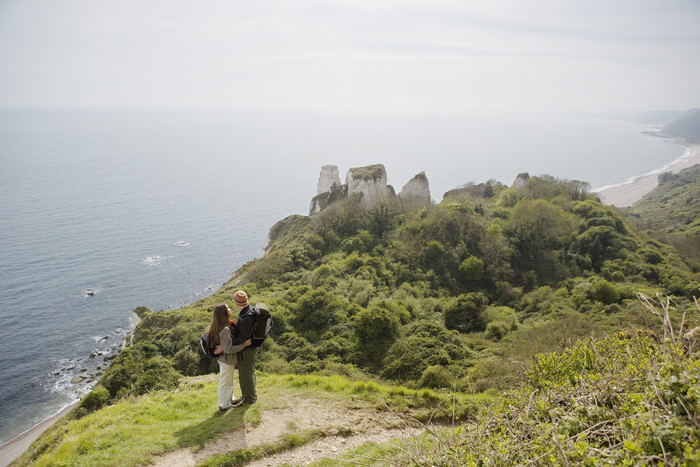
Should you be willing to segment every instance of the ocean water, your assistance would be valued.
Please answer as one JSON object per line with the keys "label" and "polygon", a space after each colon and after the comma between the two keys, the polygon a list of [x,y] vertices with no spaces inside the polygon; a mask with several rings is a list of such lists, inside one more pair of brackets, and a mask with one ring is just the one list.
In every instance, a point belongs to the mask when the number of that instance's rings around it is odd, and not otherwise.
{"label": "ocean water", "polygon": [[[90,389],[91,383],[74,381],[76,376],[92,374],[119,345],[131,326],[131,309],[142,305],[155,310],[179,308],[215,291],[244,263],[259,256],[271,225],[291,214],[307,214],[322,164],[338,164],[342,177],[349,168],[383,162],[390,182],[397,191],[416,174],[425,170],[433,198],[439,203],[445,191],[467,183],[494,179],[510,185],[519,172],[588,181],[594,188],[618,183],[663,166],[684,153],[682,147],[640,133],[650,127],[629,121],[550,115],[469,114],[454,116],[367,116],[264,111],[64,109],[0,109],[0,386],[0,445],[49,417]],[[95,296],[86,296],[87,289],[95,289]]]}

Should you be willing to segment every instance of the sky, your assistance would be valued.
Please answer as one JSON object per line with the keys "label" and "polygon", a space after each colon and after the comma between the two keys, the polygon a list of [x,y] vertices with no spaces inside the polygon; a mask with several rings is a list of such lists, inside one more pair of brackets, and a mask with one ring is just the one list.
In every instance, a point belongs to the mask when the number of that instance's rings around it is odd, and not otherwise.
{"label": "sky", "polygon": [[541,111],[682,110],[700,106],[700,0],[300,0],[0,0],[0,106],[220,107],[380,113],[385,112]]}

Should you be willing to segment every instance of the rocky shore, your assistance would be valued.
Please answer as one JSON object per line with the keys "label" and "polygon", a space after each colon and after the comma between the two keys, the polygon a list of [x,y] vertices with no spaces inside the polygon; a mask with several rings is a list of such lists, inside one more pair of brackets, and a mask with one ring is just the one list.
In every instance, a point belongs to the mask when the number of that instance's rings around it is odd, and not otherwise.
{"label": "rocky shore", "polygon": [[[54,376],[59,376],[78,369],[79,373],[71,378],[70,383],[75,386],[75,392],[80,398],[91,390],[112,361],[116,358],[121,350],[132,343],[134,328],[140,323],[141,319],[136,312],[132,312],[132,321],[130,330],[119,344],[114,344],[107,350],[96,350],[90,353],[87,359],[78,359],[77,364],[70,364],[53,372]],[[66,406],[57,413],[4,444],[0,445],[0,467],[5,467],[22,454],[31,444],[43,432],[77,405],[78,400]],[[99,342],[107,341],[111,336],[105,335]],[[114,334],[120,334],[121,330],[117,330]],[[79,365],[84,361],[86,365]],[[87,362],[91,363],[88,368]]]}

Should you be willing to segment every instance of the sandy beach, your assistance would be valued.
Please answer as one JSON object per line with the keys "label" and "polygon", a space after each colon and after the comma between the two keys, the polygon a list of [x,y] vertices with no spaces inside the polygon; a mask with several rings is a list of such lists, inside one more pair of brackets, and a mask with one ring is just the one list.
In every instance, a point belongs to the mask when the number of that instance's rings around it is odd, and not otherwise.
{"label": "sandy beach", "polygon": [[680,157],[663,168],[652,173],[636,177],[630,181],[622,184],[604,188],[596,192],[603,204],[612,205],[619,207],[629,207],[648,193],[658,186],[658,178],[659,174],[667,172],[677,173],[684,169],[688,168],[700,163],[700,145],[691,144],[684,141],[676,141],[681,145],[687,148],[687,151]]}
{"label": "sandy beach", "polygon": [[0,467],[5,467],[18,457],[25,452],[32,442],[48,428],[73,408],[76,404],[71,404],[52,417],[42,422],[30,429],[8,442],[0,446]]}

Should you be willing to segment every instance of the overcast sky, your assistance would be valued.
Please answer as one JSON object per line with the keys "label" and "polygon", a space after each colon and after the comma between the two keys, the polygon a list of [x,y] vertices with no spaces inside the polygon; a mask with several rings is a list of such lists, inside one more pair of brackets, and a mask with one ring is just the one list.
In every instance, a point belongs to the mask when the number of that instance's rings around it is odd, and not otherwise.
{"label": "overcast sky", "polygon": [[183,106],[244,107],[381,112],[445,112],[479,110],[681,110],[700,106],[700,0],[303,0],[0,0],[0,105],[178,107]]}

